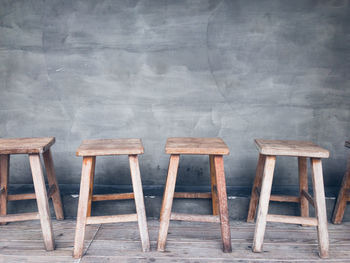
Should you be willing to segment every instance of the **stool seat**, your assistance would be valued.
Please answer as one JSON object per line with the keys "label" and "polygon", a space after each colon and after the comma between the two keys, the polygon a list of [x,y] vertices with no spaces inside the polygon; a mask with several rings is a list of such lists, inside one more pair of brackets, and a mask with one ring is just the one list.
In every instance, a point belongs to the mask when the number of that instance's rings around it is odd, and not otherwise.
{"label": "stool seat", "polygon": [[309,141],[303,141],[281,140],[271,140],[255,139],[255,143],[257,148],[261,154],[266,155],[294,156],[320,158],[329,158],[329,151]]}
{"label": "stool seat", "polygon": [[88,140],[84,140],[77,150],[76,153],[77,156],[97,156],[118,155],[125,155],[123,154],[132,155],[143,154],[144,150],[141,139],[136,139],[133,138],[129,139],[106,139]]}
{"label": "stool seat", "polygon": [[49,149],[55,142],[55,138],[53,137],[43,137],[39,138],[0,138],[0,154],[41,154]]}
{"label": "stool seat", "polygon": [[166,144],[165,150],[167,154],[192,154],[213,155],[229,155],[229,148],[221,138],[206,138],[176,137],[172,138],[168,138]]}

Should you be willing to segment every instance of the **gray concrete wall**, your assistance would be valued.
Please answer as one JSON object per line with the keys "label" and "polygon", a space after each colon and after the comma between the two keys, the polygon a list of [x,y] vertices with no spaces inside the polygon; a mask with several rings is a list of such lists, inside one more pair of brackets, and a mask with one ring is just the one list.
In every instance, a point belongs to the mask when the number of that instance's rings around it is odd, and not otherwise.
{"label": "gray concrete wall", "polygon": [[[168,161],[163,149],[167,136],[218,136],[224,138],[232,153],[224,159],[228,185],[249,188],[253,181],[257,156],[253,142],[253,138],[311,140],[331,151],[331,158],[324,162],[325,183],[327,187],[339,186],[349,152],[343,146],[350,129],[350,10],[348,1],[260,1],[109,1],[105,0],[95,1],[24,1],[0,0],[0,137],[56,136],[57,141],[53,150],[58,179],[61,184],[79,184],[82,159],[75,157],[75,150],[83,139],[102,138],[141,137],[147,152],[140,158],[141,172],[144,185],[164,185]],[[127,158],[98,158],[96,183],[102,185],[116,184],[129,185],[130,181]],[[180,164],[179,185],[208,185],[209,179],[207,157],[183,157]],[[276,187],[297,185],[296,160],[281,158],[277,163]],[[28,161],[24,156],[15,156],[11,161],[11,183],[16,184],[31,184]]]}

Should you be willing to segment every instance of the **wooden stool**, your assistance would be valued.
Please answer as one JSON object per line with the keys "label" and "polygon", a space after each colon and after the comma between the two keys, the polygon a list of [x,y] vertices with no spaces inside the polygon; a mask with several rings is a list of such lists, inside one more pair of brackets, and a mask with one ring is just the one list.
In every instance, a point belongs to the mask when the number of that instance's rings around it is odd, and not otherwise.
{"label": "wooden stool", "polygon": [[[169,220],[179,220],[188,221],[221,223],[221,232],[224,252],[232,252],[231,239],[227,201],[223,155],[229,155],[229,149],[222,139],[218,138],[168,138],[166,145],[166,153],[171,155],[170,159],[167,179],[160,215],[160,225],[158,241],[158,251],[164,251],[168,232]],[[211,193],[174,193],[179,162],[180,154],[193,155],[209,155],[210,170],[211,178]],[[171,213],[173,198],[212,198],[213,215],[206,215]]]}
{"label": "wooden stool", "polygon": [[[80,258],[83,253],[83,245],[85,233],[85,228],[86,224],[99,224],[106,223],[129,222],[138,221],[139,229],[142,245],[142,251],[150,251],[150,244],[143,195],[138,159],[138,154],[144,154],[144,149],[140,139],[104,139],[100,140],[84,140],[78,149],[76,154],[83,157],[82,174],[81,179],[78,210],[74,249],[73,254],[75,258]],[[93,195],[93,180],[95,172],[95,168],[96,156],[106,156],[109,155],[128,155],[130,167],[133,189],[133,193]],[[119,200],[124,200],[126,199],[135,199],[136,211],[138,213],[133,214],[102,216],[91,216],[91,201]]]}
{"label": "wooden stool", "polygon": [[[48,198],[52,199],[57,220],[63,220],[64,218],[59,188],[56,178],[54,168],[52,156],[50,148],[55,142],[55,137],[50,137],[46,138],[13,138],[9,139],[1,138],[0,141],[0,221],[2,225],[10,222],[40,219],[43,237],[46,250],[54,250],[55,246],[54,238],[49,207]],[[23,194],[8,194],[10,154],[28,154],[31,168],[35,193]],[[38,212],[31,213],[7,214],[7,201],[26,200],[28,199],[36,199],[38,208]],[[40,160],[40,154],[43,155],[49,187],[49,191],[47,194],[43,172]]]}
{"label": "wooden stool", "polygon": [[[332,221],[335,224],[340,224],[342,221],[344,214],[347,202],[350,201],[350,155],[348,161],[347,166],[347,170],[343,178],[342,184],[340,189],[335,207],[333,214]],[[350,148],[350,141],[346,141],[344,146]]]}
{"label": "wooden stool", "polygon": [[[259,206],[254,236],[253,249],[254,252],[262,252],[263,240],[266,226],[266,222],[276,222],[297,224],[317,226],[320,257],[324,258],[328,257],[329,244],[328,235],[325,198],[321,158],[329,158],[329,152],[311,142],[295,141],[267,140],[255,140],[255,143],[260,153],[254,183],[252,190],[247,222],[254,222],[259,195],[260,193]],[[298,157],[299,173],[299,180],[300,192],[299,196],[284,196],[270,195],[272,185],[276,156],[293,156]],[[300,203],[301,209],[301,217],[268,214],[269,200],[274,201],[295,202]],[[313,188],[314,192],[314,198],[308,193],[307,162],[307,158],[311,158]],[[309,201],[315,208],[316,218],[309,218]]]}

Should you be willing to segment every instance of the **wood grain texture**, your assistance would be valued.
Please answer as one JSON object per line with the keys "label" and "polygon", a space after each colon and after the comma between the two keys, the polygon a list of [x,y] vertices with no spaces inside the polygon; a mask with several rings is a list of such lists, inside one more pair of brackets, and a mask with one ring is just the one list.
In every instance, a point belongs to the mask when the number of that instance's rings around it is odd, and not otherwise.
{"label": "wood grain texture", "polygon": [[251,193],[251,197],[249,205],[247,220],[247,222],[252,223],[253,223],[255,219],[258,202],[259,196],[258,192],[260,191],[262,180],[264,169],[266,157],[265,155],[259,154],[258,162],[256,170],[256,173]]}
{"label": "wood grain texture", "polygon": [[137,214],[126,214],[122,215],[116,215],[98,216],[91,216],[86,218],[86,224],[98,224],[113,223],[130,222],[134,222],[138,220]]}
{"label": "wood grain texture", "polygon": [[275,156],[266,156],[266,158],[263,175],[262,182],[261,192],[259,200],[259,205],[255,229],[253,245],[253,252],[261,252],[262,250],[263,243],[266,225],[266,220],[268,212],[269,203],[270,197],[274,171],[276,158]]}
{"label": "wood grain texture", "polygon": [[78,208],[77,217],[77,221],[75,234],[74,247],[73,254],[74,258],[81,258],[83,253],[86,222],[87,215],[88,209],[88,202],[90,187],[91,173],[93,162],[94,157],[87,156],[83,158],[82,170],[80,188]]}
{"label": "wood grain texture", "polygon": [[171,213],[171,220],[185,221],[198,222],[207,222],[216,223],[220,223],[220,217],[215,215],[207,215],[191,214],[175,213]]}
{"label": "wood grain texture", "polygon": [[32,220],[36,220],[40,219],[40,216],[38,212],[34,212],[30,213],[24,213],[12,214],[0,216],[0,222],[3,223],[21,221]]}
{"label": "wood grain texture", "polygon": [[92,158],[92,164],[90,174],[90,180],[89,191],[88,204],[87,213],[87,217],[89,217],[91,216],[92,208],[93,190],[94,180],[95,172],[96,158],[94,155]]}
{"label": "wood grain texture", "polygon": [[300,215],[303,217],[309,217],[309,202],[306,197],[303,193],[308,193],[308,175],[307,158],[305,157],[298,157],[298,166],[299,184],[299,188],[300,208]]}
{"label": "wood grain texture", "polygon": [[333,214],[332,221],[335,224],[340,224],[342,221],[346,207],[347,202],[349,197],[350,181],[350,156],[349,156],[347,164],[347,169],[342,181],[341,187],[339,192]]}
{"label": "wood grain texture", "polygon": [[166,144],[165,150],[166,154],[194,154],[215,155],[229,155],[229,148],[221,138],[202,138],[180,137],[174,137],[172,138],[168,138]]}
{"label": "wood grain texture", "polygon": [[[197,222],[173,221],[169,230],[167,245],[167,253],[158,252],[154,249],[148,253],[143,253],[139,248],[139,235],[136,222],[95,225],[87,225],[85,242],[86,254],[80,261],[72,257],[72,243],[76,221],[72,219],[66,219],[62,221],[53,220],[53,226],[55,230],[57,249],[48,253],[43,249],[40,225],[38,220],[12,223],[1,227],[0,244],[0,259],[7,263],[79,263],[141,262],[174,263],[184,262],[189,263],[207,263],[218,262],[222,263],[243,262],[259,262],[263,263],[280,262],[313,262],[342,263],[349,262],[350,255],[349,222],[345,222],[341,225],[329,225],[330,244],[330,258],[326,260],[320,259],[317,253],[318,249],[316,240],[317,234],[313,227],[300,227],[299,225],[271,223],[267,225],[264,243],[264,253],[252,253],[251,248],[252,232],[254,232],[254,225],[239,221],[230,221],[233,249],[232,253],[224,253],[219,248],[221,244],[219,226],[218,224]],[[153,241],[158,232],[159,226],[159,220],[148,220],[150,235]],[[152,249],[156,243],[152,241]]]}
{"label": "wood grain texture", "polygon": [[180,198],[187,199],[211,199],[212,197],[212,193],[200,192],[175,192],[173,198],[177,198],[182,199]]}
{"label": "wood grain texture", "polygon": [[318,220],[315,218],[306,217],[294,216],[276,215],[272,214],[268,214],[267,217],[267,221],[270,222],[288,223],[291,224],[298,224],[310,226],[317,226],[318,224]]}
{"label": "wood grain texture", "polygon": [[[10,159],[10,155],[6,155],[2,154],[1,156],[0,154],[0,187],[1,191],[0,196],[0,216],[3,216],[7,214],[8,191],[9,171]],[[1,224],[6,224],[4,223],[0,223]]]}
{"label": "wood grain texture", "polygon": [[227,200],[226,185],[225,178],[224,165],[223,156],[219,155],[214,156],[215,171],[217,187],[218,199],[219,213],[221,229],[221,234],[223,245],[223,250],[226,254],[232,252],[231,239],[231,235],[229,223],[229,218]]}
{"label": "wood grain texture", "polygon": [[157,251],[165,251],[166,242],[168,231],[171,212],[172,206],[175,187],[180,156],[173,154],[170,157],[167,179],[165,188],[164,192],[160,216],[160,222],[158,238],[157,247]]}
{"label": "wood grain texture", "polygon": [[34,193],[28,193],[24,194],[16,194],[8,195],[8,201],[14,201],[23,200],[27,200],[36,199],[36,194]]}
{"label": "wood grain texture", "polygon": [[294,156],[306,157],[325,158],[329,158],[329,151],[311,142],[307,141],[301,141],[279,140],[269,140],[255,139],[255,144],[260,153],[266,155],[271,155]]}
{"label": "wood grain texture", "polygon": [[53,192],[48,194],[49,199],[51,196],[55,212],[56,218],[56,219],[61,220],[65,219],[64,218],[63,207],[60,192],[58,183],[56,177],[53,160],[51,150],[49,149],[43,153],[43,157],[46,170],[47,177],[50,188],[55,190]]}
{"label": "wood grain texture", "polygon": [[46,188],[44,177],[39,154],[30,154],[29,157],[30,165],[32,173],[33,181],[36,197],[37,204],[39,213],[43,237],[46,250],[49,251],[54,250],[55,246],[54,238],[51,219]]}
{"label": "wood grain texture", "polygon": [[139,164],[137,155],[129,155],[129,162],[133,188],[135,204],[137,213],[137,217],[143,252],[150,251],[150,244],[148,228],[146,216],[146,212],[144,202],[144,198],[141,178]]}
{"label": "wood grain texture", "polygon": [[106,139],[88,140],[84,140],[77,150],[76,153],[77,156],[102,156],[109,155],[140,154],[144,154],[144,148],[140,139],[129,138],[131,139]]}
{"label": "wood grain texture", "polygon": [[0,138],[0,154],[36,154],[34,153],[40,154],[44,152],[50,148],[55,142],[55,138],[53,137],[41,137],[39,138]]}
{"label": "wood grain texture", "polygon": [[218,196],[217,189],[216,174],[214,158],[214,155],[209,155],[210,172],[211,184],[211,193],[212,205],[212,209],[213,215],[219,215],[219,211]]}
{"label": "wood grain texture", "polygon": [[326,206],[325,199],[324,187],[323,178],[322,164],[321,159],[315,158],[311,158],[312,174],[312,179],[314,192],[314,196],[315,212],[318,222],[317,230],[318,234],[319,254],[321,258],[329,258],[329,240],[327,224]]}
{"label": "wood grain texture", "polygon": [[118,200],[123,200],[134,199],[134,193],[119,193],[117,194],[97,194],[92,196],[92,201],[101,201]]}

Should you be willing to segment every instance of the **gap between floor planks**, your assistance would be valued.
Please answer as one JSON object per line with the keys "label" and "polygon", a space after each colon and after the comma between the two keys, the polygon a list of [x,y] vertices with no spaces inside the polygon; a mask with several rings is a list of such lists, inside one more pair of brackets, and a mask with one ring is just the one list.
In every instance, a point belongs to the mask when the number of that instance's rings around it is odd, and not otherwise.
{"label": "gap between floor planks", "polygon": [[155,220],[149,220],[152,252],[142,253],[138,230],[137,223],[128,223],[97,225],[87,226],[86,239],[84,245],[85,256],[80,260],[76,260],[71,257],[72,253],[75,227],[75,220],[53,221],[54,230],[57,248],[54,252],[45,252],[40,227],[40,222],[34,221],[12,223],[0,227],[0,262],[117,262],[181,262],[185,260],[189,262],[212,262],[213,260],[223,262],[243,261],[268,262],[278,261],[291,262],[308,262],[312,261],[327,262],[350,262],[350,222],[335,226],[329,223],[331,259],[325,261],[318,258],[317,235],[315,227],[302,227],[295,225],[268,223],[264,247],[264,253],[255,253],[251,252],[254,225],[243,222],[231,221],[231,226],[233,253],[225,254],[221,252],[221,245],[220,228],[218,224],[208,223],[170,222],[169,234],[166,253],[155,252],[159,222]]}

